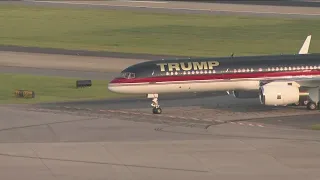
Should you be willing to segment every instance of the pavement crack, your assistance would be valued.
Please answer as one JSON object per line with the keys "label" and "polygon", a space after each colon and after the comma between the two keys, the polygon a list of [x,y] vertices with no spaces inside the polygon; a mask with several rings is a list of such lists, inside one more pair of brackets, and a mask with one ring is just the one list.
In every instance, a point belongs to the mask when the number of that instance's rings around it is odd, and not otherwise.
{"label": "pavement crack", "polygon": [[57,124],[68,123],[73,122],[88,121],[92,120],[99,119],[99,117],[96,117],[92,118],[78,119],[66,121],[60,121],[48,123],[34,124],[30,125],[20,126],[13,127],[0,129],[0,132],[3,131],[13,130],[18,129],[28,128],[32,127],[45,126]]}
{"label": "pavement crack", "polygon": [[127,171],[131,171],[130,172],[133,176],[134,172],[129,168],[131,167],[129,167],[119,159],[116,155],[106,148],[104,144],[102,143],[100,143],[100,144],[105,151],[110,154],[119,162],[125,167],[129,170]]}
{"label": "pavement crack", "polygon": [[76,160],[68,159],[50,158],[37,156],[37,157],[28,156],[24,155],[13,155],[2,153],[0,153],[0,156],[12,157],[21,158],[36,159],[47,160],[63,162],[81,163],[92,164],[106,165],[121,166],[125,166],[138,168],[151,169],[167,170],[172,171],[192,172],[199,173],[208,173],[208,171],[199,170],[193,169],[173,168],[168,167],[154,166],[141,165],[131,164],[125,164],[115,163],[94,161]]}
{"label": "pavement crack", "polygon": [[45,163],[42,158],[41,159],[35,150],[31,148],[31,149],[34,153],[36,155],[37,159],[39,159],[41,162],[51,174],[54,178],[58,178],[57,177],[53,172]]}
{"label": "pavement crack", "polygon": [[277,137],[259,136],[251,136],[239,135],[235,135],[219,134],[221,133],[214,134],[209,132],[205,133],[204,133],[184,132],[171,130],[166,130],[163,128],[157,128],[154,130],[161,132],[177,134],[197,135],[202,136],[210,136],[223,138],[236,139],[242,138],[249,139],[260,139],[277,140],[291,140],[307,142],[315,142],[320,143],[320,140],[316,139],[299,138],[295,138]]}
{"label": "pavement crack", "polygon": [[214,170],[207,166],[198,158],[193,155],[191,154],[193,153],[188,153],[189,156],[194,159],[207,169],[208,169],[208,173],[212,174],[212,172],[216,172]]}
{"label": "pavement crack", "polygon": [[54,130],[50,124],[47,124],[47,126],[49,130],[53,135],[53,139],[56,141],[60,141],[60,139],[58,135],[56,134]]}

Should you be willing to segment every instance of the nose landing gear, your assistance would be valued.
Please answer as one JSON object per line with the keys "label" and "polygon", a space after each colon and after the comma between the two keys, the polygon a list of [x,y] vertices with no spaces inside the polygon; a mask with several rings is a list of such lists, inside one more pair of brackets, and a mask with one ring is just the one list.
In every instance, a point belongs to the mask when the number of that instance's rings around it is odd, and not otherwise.
{"label": "nose landing gear", "polygon": [[152,102],[151,105],[153,108],[152,112],[154,113],[152,114],[160,114],[162,113],[162,109],[161,109],[159,104],[158,101],[158,94],[148,94],[147,96],[148,98],[152,98]]}
{"label": "nose landing gear", "polygon": [[153,108],[152,112],[153,110],[153,114],[161,114],[162,113],[162,109],[159,107],[157,108]]}
{"label": "nose landing gear", "polygon": [[153,114],[161,114],[162,113],[162,109],[161,109],[159,104],[158,103],[158,98],[153,98],[151,106],[153,107],[153,111],[152,109]]}

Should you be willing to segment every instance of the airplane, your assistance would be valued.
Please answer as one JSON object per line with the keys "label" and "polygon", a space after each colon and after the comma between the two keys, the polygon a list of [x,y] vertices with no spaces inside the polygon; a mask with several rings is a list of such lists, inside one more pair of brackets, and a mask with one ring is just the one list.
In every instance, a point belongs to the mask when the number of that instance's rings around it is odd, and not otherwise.
{"label": "airplane", "polygon": [[193,58],[184,58],[160,60],[148,61],[132,65],[123,70],[119,76],[110,81],[107,88],[112,92],[128,94],[145,94],[147,98],[153,99],[151,104],[153,114],[161,114],[162,112],[158,100],[159,94],[171,93],[194,92],[204,92],[225,91],[236,98],[259,98],[261,104],[268,106],[287,106],[291,104],[299,104],[300,100],[307,96],[309,100],[306,105],[308,110],[314,110],[319,109],[320,61],[320,54],[309,54],[309,48],[311,40],[311,35],[308,35],[303,44],[298,54],[280,55],[241,56]]}

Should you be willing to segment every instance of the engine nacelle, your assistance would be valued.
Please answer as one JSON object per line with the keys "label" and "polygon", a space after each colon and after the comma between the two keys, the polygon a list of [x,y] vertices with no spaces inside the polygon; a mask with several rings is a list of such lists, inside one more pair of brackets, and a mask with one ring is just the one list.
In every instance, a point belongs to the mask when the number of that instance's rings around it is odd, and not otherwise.
{"label": "engine nacelle", "polygon": [[300,95],[299,88],[300,87],[288,85],[285,84],[273,85],[266,84],[268,85],[261,86],[260,89],[260,94],[259,96],[261,104],[273,106],[286,106],[286,105],[295,103],[299,102]]}
{"label": "engine nacelle", "polygon": [[237,98],[243,99],[252,98],[259,98],[259,91],[232,91],[232,95]]}

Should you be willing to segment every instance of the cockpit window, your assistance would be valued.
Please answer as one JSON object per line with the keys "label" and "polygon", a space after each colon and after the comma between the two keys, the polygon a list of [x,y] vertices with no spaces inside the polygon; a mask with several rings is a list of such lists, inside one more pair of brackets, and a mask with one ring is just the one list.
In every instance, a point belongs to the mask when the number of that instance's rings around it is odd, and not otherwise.
{"label": "cockpit window", "polygon": [[121,73],[121,77],[123,78],[130,79],[135,78],[135,73],[127,72],[123,72],[125,73]]}

